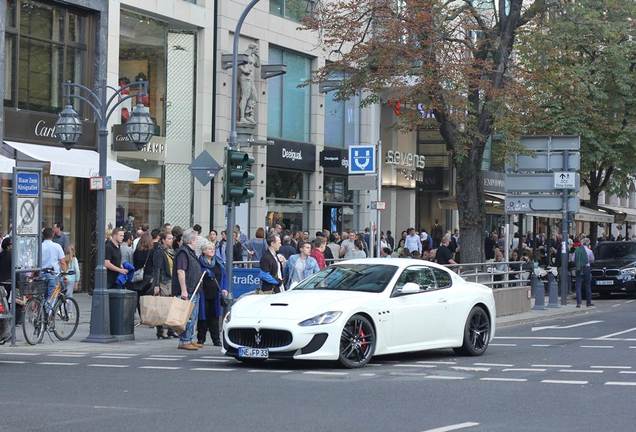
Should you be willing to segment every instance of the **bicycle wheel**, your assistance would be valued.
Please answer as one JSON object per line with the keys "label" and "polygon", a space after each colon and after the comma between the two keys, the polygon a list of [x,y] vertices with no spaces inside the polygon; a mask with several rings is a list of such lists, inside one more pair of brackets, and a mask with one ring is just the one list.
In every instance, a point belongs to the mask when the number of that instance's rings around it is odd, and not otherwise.
{"label": "bicycle wheel", "polygon": [[49,325],[57,339],[61,341],[68,340],[73,336],[77,329],[79,321],[79,308],[77,302],[72,298],[67,298],[60,296],[55,305],[52,316],[52,321]]}
{"label": "bicycle wheel", "polygon": [[27,343],[34,345],[41,342],[43,338],[45,322],[41,300],[42,299],[34,297],[34,298],[29,299],[24,308],[24,321],[22,326],[23,330],[23,334]]}

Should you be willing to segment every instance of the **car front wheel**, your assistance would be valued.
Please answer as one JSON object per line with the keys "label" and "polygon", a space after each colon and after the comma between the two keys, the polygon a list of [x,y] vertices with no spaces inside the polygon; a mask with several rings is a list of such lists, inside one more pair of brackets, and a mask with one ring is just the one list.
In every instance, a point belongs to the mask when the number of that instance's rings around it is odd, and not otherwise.
{"label": "car front wheel", "polygon": [[343,329],[340,341],[340,351],[339,360],[340,364],[347,368],[357,368],[365,366],[370,360],[374,354],[376,339],[375,331],[371,322],[365,317],[361,315],[354,315],[348,320]]}
{"label": "car front wheel", "polygon": [[470,312],[467,319],[464,330],[463,345],[453,350],[458,354],[473,356],[480,356],[485,352],[488,346],[490,337],[490,320],[485,310],[481,307],[475,306]]}

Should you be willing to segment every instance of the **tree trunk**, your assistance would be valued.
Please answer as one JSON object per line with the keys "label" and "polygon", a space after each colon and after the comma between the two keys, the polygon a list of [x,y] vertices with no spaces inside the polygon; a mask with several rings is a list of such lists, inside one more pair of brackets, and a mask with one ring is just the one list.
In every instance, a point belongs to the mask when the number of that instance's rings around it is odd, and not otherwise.
{"label": "tree trunk", "polygon": [[483,198],[483,175],[481,171],[481,153],[473,147],[469,154],[455,163],[457,175],[456,199],[459,213],[461,246],[460,257],[462,263],[473,263],[484,262],[484,242],[485,208]]}

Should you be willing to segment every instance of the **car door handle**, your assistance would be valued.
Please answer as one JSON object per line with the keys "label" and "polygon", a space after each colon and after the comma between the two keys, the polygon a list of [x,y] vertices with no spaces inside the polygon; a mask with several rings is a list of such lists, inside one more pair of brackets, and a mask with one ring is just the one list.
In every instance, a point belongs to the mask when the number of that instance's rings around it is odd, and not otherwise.
{"label": "car door handle", "polygon": [[447,299],[440,299],[439,298],[438,303],[447,303]]}

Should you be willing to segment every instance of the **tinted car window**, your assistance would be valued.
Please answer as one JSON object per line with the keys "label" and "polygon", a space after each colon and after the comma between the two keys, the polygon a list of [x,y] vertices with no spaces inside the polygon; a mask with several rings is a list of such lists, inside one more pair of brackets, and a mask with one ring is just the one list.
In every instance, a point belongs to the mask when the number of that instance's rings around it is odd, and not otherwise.
{"label": "tinted car window", "polygon": [[404,270],[398,279],[394,289],[394,292],[398,290],[404,286],[404,284],[411,282],[419,285],[422,291],[433,289],[436,287],[435,280],[430,268],[425,266],[411,267]]}
{"label": "tinted car window", "polygon": [[599,243],[596,256],[597,259],[605,259],[609,260],[614,259],[632,259],[636,260],[636,243],[630,242],[613,243]]}
{"label": "tinted car window", "polygon": [[293,290],[332,290],[351,291],[374,292],[378,293],[384,291],[387,285],[394,275],[398,267],[391,265],[342,264],[328,267],[297,285]]}
{"label": "tinted car window", "polygon": [[432,268],[432,271],[435,276],[438,288],[447,288],[451,286],[452,286],[452,279],[449,273],[443,270],[435,268]]}

